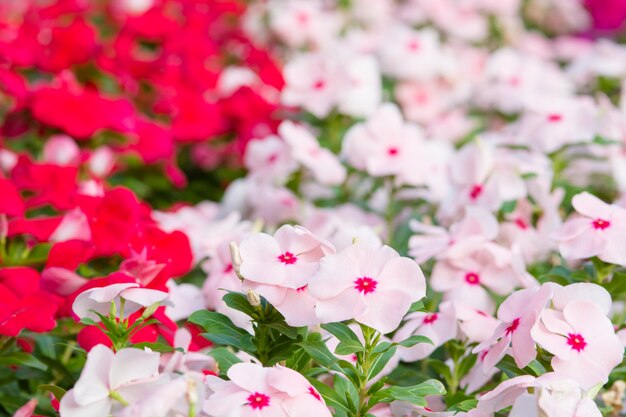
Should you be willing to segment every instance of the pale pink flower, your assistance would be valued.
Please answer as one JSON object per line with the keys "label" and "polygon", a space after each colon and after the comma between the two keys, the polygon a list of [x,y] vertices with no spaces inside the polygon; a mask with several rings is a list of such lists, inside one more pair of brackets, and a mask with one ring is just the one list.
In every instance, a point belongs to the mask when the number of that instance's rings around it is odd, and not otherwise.
{"label": "pale pink flower", "polygon": [[327,116],[336,104],[342,87],[342,75],[340,65],[329,56],[321,53],[309,53],[299,55],[287,63],[283,71],[286,84],[281,95],[281,102],[287,106],[299,106],[320,118]]}
{"label": "pale pink flower", "polygon": [[459,326],[459,328],[464,335],[469,343],[477,342],[480,343],[490,338],[494,333],[496,329],[500,324],[500,321],[488,314],[482,311],[467,305],[461,302],[454,302],[453,306]]}
{"label": "pale pink flower", "polygon": [[440,81],[410,82],[401,83],[397,86],[395,91],[397,100],[398,100],[407,119],[411,121],[426,124],[431,122],[442,115],[456,104],[455,91],[450,85],[441,80]]}
{"label": "pale pink flower", "polygon": [[433,290],[445,293],[444,299],[463,302],[475,308],[492,314],[495,305],[487,289],[501,295],[507,295],[516,287],[526,283],[525,278],[513,264],[513,254],[508,250],[494,243],[487,242],[477,248],[468,247],[451,257],[440,260],[435,265],[432,272],[430,282]]}
{"label": "pale pink flower", "polygon": [[541,287],[526,289],[515,292],[506,299],[499,308],[497,316],[501,323],[491,337],[474,348],[473,353],[479,353],[489,348],[484,358],[484,367],[485,371],[492,369],[504,356],[509,346],[512,347],[512,355],[518,367],[522,368],[528,365],[537,355],[535,343],[531,334],[531,330],[538,320],[541,313],[546,306],[552,294],[552,290],[550,286],[545,285]]}
{"label": "pale pink flower", "polygon": [[101,146],[92,152],[88,160],[87,165],[91,174],[98,178],[105,178],[111,173],[116,163],[116,155],[112,149],[106,146]]}
{"label": "pale pink flower", "polygon": [[[489,350],[487,349],[477,354],[477,358],[475,363],[466,375],[460,380],[460,387],[464,388],[468,394],[474,393],[479,390],[492,379],[493,376],[499,372],[499,369],[495,367],[485,370],[484,361]],[[510,353],[509,348],[506,353]]]}
{"label": "pale pink flower", "polygon": [[46,140],[43,150],[43,160],[48,163],[63,166],[75,166],[79,164],[80,160],[80,149],[74,140],[70,137],[66,135],[55,135]]}
{"label": "pale pink flower", "polygon": [[259,183],[252,181],[247,181],[240,184],[243,186],[239,191],[252,210],[252,218],[258,217],[271,225],[278,225],[297,218],[302,208],[302,204],[296,195],[286,187],[274,186],[267,184]]}
{"label": "pale pink flower", "polygon": [[109,285],[105,287],[92,288],[84,291],[77,296],[72,306],[74,313],[80,318],[89,318],[98,321],[100,320],[96,313],[107,316],[111,308],[112,303],[115,303],[117,313],[121,314],[121,303],[124,302],[123,313],[125,317],[145,307],[162,303],[168,298],[168,293],[151,289],[141,288],[138,284],[132,283],[122,283]]}
{"label": "pale pink flower", "polygon": [[379,52],[383,70],[386,74],[402,80],[429,80],[441,73],[441,47],[438,33],[430,28],[416,30],[404,25],[394,24],[388,31],[381,45]]}
{"label": "pale pink flower", "polygon": [[410,170],[414,169],[419,156],[418,152],[423,142],[422,130],[417,126],[409,123],[405,123],[399,110],[394,104],[385,103],[364,123],[357,124],[348,130],[344,139],[342,152],[349,164],[375,177],[393,175],[398,176],[400,183]]}
{"label": "pale pink flower", "polygon": [[371,55],[352,55],[345,57],[344,69],[344,86],[338,99],[337,108],[340,113],[356,117],[366,117],[372,114],[381,104],[383,92],[382,87],[382,81],[379,66],[377,60]]}
{"label": "pale pink flower", "polygon": [[498,411],[513,405],[518,398],[523,394],[527,392],[527,388],[532,386],[535,381],[535,377],[528,375],[523,375],[506,380],[501,383],[494,389],[479,397],[479,401],[477,406],[477,410],[484,415],[489,416]]}
{"label": "pale pink flower", "polygon": [[213,392],[204,404],[203,411],[211,417],[290,417],[294,416],[303,417],[330,417],[331,415],[318,391],[301,375],[295,371],[281,366],[266,368],[256,364],[248,363],[239,363],[232,366],[227,373],[230,381],[225,381],[215,377],[207,377],[207,384]]}
{"label": "pale pink flower", "polygon": [[565,286],[561,286],[555,283],[549,283],[553,290],[552,304],[554,309],[561,311],[572,301],[579,300],[589,301],[597,305],[604,314],[608,316],[612,306],[612,299],[610,293],[603,287],[597,284],[581,282],[572,284]]}
{"label": "pale pink flower", "polygon": [[165,315],[174,321],[186,319],[194,312],[200,310],[204,310],[206,306],[203,295],[202,290],[195,285],[187,283],[176,284],[172,278],[166,283],[169,293],[168,301],[171,303],[165,309]]}
{"label": "pale pink flower", "polygon": [[617,335],[621,341],[624,346],[626,347],[626,328],[617,332]]}
{"label": "pale pink flower", "polygon": [[321,262],[319,272],[310,280],[309,287],[311,295],[317,299],[316,314],[323,323],[354,319],[358,322],[374,328],[384,334],[395,330],[413,302],[420,300],[425,294],[425,279],[419,266],[409,258],[400,257],[396,251],[386,245],[381,247],[357,243],[336,254],[326,256]]}
{"label": "pale pink flower", "polygon": [[275,181],[281,183],[285,181],[291,173],[296,170],[297,165],[291,154],[289,147],[284,141],[275,136],[269,136],[263,139],[254,139],[248,143],[244,158],[245,167],[250,171],[249,175],[258,178],[263,181]]}
{"label": "pale pink flower", "polygon": [[311,171],[316,181],[324,185],[337,185],[342,183],[346,177],[346,169],[339,161],[337,157],[329,150],[320,146],[318,141],[308,129],[303,126],[294,123],[290,121],[283,121],[279,127],[279,133],[288,145],[295,160]]}
{"label": "pale pink flower", "polygon": [[160,364],[162,373],[167,373],[176,372],[183,373],[191,371],[201,373],[204,371],[218,371],[217,364],[214,359],[210,356],[200,352],[193,352],[188,350],[192,340],[192,334],[185,328],[179,328],[174,335],[174,348],[181,349],[184,351],[177,350],[171,353],[165,353],[161,355]]}
{"label": "pale pink flower", "polygon": [[240,273],[246,280],[261,284],[267,284],[296,289],[308,284],[309,279],[319,270],[319,262],[326,254],[334,252],[334,248],[327,242],[323,241],[301,226],[284,225],[275,232],[273,236],[263,233],[256,233],[242,240],[240,247],[240,251],[242,262],[240,266]]}
{"label": "pale pink flower", "polygon": [[540,317],[540,321],[533,327],[531,333],[534,340],[546,350],[554,355],[551,363],[554,371],[578,382],[582,388],[589,389],[599,383],[605,383],[611,370],[623,360],[624,346],[616,335],[612,324],[598,305],[591,301],[575,300],[568,303],[562,311],[550,309],[544,310]]}
{"label": "pale pink flower", "polygon": [[64,395],[60,403],[60,414],[64,417],[108,417],[122,409],[125,403],[130,404],[137,402],[161,385],[167,383],[168,378],[164,376],[159,377],[158,371],[159,363],[159,353],[131,348],[123,349],[115,353],[103,345],[97,345],[90,350],[87,356],[87,361],[75,386]]}
{"label": "pale pink flower", "polygon": [[434,2],[424,2],[424,5],[428,5],[427,12],[431,21],[438,27],[448,34],[459,39],[470,42],[479,41],[485,39],[489,33],[489,25],[487,17],[481,13],[476,4],[472,4],[472,2],[463,2],[445,0]]}
{"label": "pale pink flower", "polygon": [[432,258],[441,259],[453,257],[458,253],[466,252],[468,248],[477,247],[495,238],[498,233],[498,223],[495,217],[488,211],[479,207],[468,206],[465,210],[465,214],[462,220],[450,226],[449,231],[442,227],[430,225],[413,220],[409,224],[412,231],[418,233],[409,239],[409,254],[415,258],[418,263],[422,263]]}
{"label": "pale pink flower", "polygon": [[579,215],[571,218],[563,224],[561,228],[553,234],[553,238],[559,242],[559,250],[565,259],[582,259],[596,256],[605,262],[626,265],[626,241],[623,237],[626,232],[626,209],[606,203],[591,194],[584,192],[573,197],[572,204]]}
{"label": "pale pink flower", "polygon": [[399,354],[403,361],[408,362],[412,362],[426,358],[436,349],[448,341],[454,339],[457,334],[457,322],[453,305],[449,302],[440,303],[439,311],[435,312],[415,312],[407,315],[405,322],[394,335],[393,340],[396,342],[400,342],[414,335],[419,335],[427,337],[432,341],[432,344],[426,343],[420,343],[409,348],[399,347]]}

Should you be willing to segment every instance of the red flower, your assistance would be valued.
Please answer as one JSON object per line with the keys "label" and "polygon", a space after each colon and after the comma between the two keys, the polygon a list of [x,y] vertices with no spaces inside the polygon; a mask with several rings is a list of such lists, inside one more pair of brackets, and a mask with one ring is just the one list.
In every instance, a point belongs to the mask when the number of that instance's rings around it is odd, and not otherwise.
{"label": "red flower", "polygon": [[46,332],[51,330],[57,325],[54,318],[58,307],[56,297],[39,289],[39,275],[36,270],[24,267],[1,268],[0,271],[0,316],[0,335],[11,336],[17,336],[24,328],[36,332]]}
{"label": "red flower", "polygon": [[132,129],[134,109],[127,100],[108,98],[92,88],[84,88],[71,81],[67,81],[59,85],[43,87],[34,93],[33,97],[32,110],[34,117],[43,123],[63,130],[68,134],[77,139],[87,139],[103,128],[124,132]]}
{"label": "red flower", "polygon": [[24,212],[24,204],[14,184],[9,180],[0,178],[0,214],[4,214],[8,216],[21,216]]}
{"label": "red flower", "polygon": [[622,0],[586,0],[585,4],[591,15],[593,20],[593,25],[594,29],[602,31],[615,31],[624,29],[624,24],[626,21],[626,2]]}

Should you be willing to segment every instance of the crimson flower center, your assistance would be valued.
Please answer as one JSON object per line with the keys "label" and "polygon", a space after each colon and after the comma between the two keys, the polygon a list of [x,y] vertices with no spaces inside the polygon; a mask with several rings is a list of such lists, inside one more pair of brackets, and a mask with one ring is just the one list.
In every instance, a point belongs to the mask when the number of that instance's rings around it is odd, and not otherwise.
{"label": "crimson flower center", "polygon": [[567,344],[570,345],[571,349],[580,352],[584,350],[587,344],[583,336],[579,334],[575,334],[569,333],[568,336],[567,340]]}
{"label": "crimson flower center", "polygon": [[465,279],[468,284],[472,285],[476,285],[480,284],[480,279],[479,275],[473,272],[470,272],[465,275]]}
{"label": "crimson flower center", "polygon": [[520,323],[520,319],[518,318],[517,318],[513,320],[509,326],[505,329],[506,335],[509,335],[515,332],[518,328]]}
{"label": "crimson flower center", "polygon": [[423,324],[431,324],[435,322],[438,318],[438,314],[437,313],[433,313],[426,316],[425,317],[423,320]]}
{"label": "crimson flower center", "polygon": [[313,88],[316,90],[321,90],[325,88],[326,83],[325,81],[320,79],[321,80],[317,80],[313,85]]}
{"label": "crimson flower center", "polygon": [[482,193],[483,192],[483,188],[481,184],[476,184],[471,187],[469,195],[472,200],[476,200]]}
{"label": "crimson flower center", "polygon": [[266,395],[261,393],[256,392],[252,394],[247,398],[248,404],[252,409],[259,409],[259,410],[267,406],[269,406],[270,401],[270,397]]}
{"label": "crimson flower center", "polygon": [[554,113],[553,114],[549,114],[547,117],[547,120],[552,123],[556,123],[561,121],[563,118],[562,114]]}
{"label": "crimson flower center", "polygon": [[415,52],[419,50],[420,48],[420,42],[417,40],[412,40],[407,43],[407,47],[411,52]]}
{"label": "crimson flower center", "polygon": [[378,283],[370,277],[361,277],[354,281],[355,287],[356,290],[366,295],[375,291]]}
{"label": "crimson flower center", "polygon": [[609,227],[612,224],[608,221],[600,218],[593,220],[592,225],[593,227],[598,230],[603,230]]}
{"label": "crimson flower center", "polygon": [[528,228],[528,224],[521,218],[517,218],[515,221],[515,223],[520,229],[525,230]]}
{"label": "crimson flower center", "polygon": [[389,147],[387,151],[388,155],[392,156],[396,156],[399,152],[399,149],[395,147]]}
{"label": "crimson flower center", "polygon": [[321,401],[321,398],[318,392],[311,386],[308,389],[308,393],[318,400],[319,401]]}
{"label": "crimson flower center", "polygon": [[282,254],[278,256],[278,260],[283,263],[287,265],[291,265],[296,263],[297,261],[297,256],[292,253],[288,251],[287,251]]}

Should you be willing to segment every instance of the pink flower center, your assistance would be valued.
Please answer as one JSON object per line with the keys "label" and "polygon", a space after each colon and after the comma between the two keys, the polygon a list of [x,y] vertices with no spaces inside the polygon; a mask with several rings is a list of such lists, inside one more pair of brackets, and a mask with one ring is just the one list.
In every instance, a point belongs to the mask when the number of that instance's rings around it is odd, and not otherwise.
{"label": "pink flower center", "polygon": [[311,395],[319,401],[321,401],[321,397],[317,391],[311,386],[308,389],[309,394]]}
{"label": "pink flower center", "polygon": [[433,313],[426,316],[423,320],[423,324],[431,324],[438,320],[438,315],[437,313]]}
{"label": "pink flower center", "polygon": [[356,290],[366,295],[375,291],[378,282],[369,277],[361,277],[354,281],[355,287]]}
{"label": "pink flower center", "polygon": [[394,156],[398,155],[399,151],[399,149],[395,147],[391,147],[389,148],[388,148],[387,152],[389,156]]}
{"label": "pink flower center", "polygon": [[358,360],[358,358],[356,354],[352,354],[350,358],[352,362],[356,363]]}
{"label": "pink flower center", "polygon": [[419,104],[426,104],[429,100],[429,95],[426,93],[424,92],[420,92],[415,95],[415,102]]}
{"label": "pink flower center", "polygon": [[479,356],[479,358],[481,362],[484,361],[485,358],[489,352],[489,350],[487,349],[483,351],[482,351]]}
{"label": "pink flower center", "polygon": [[481,184],[476,184],[471,187],[469,195],[471,200],[475,200],[482,194],[483,190],[483,188]]}
{"label": "pink flower center", "polygon": [[521,83],[521,78],[517,76],[516,76],[509,78],[509,83],[512,87],[516,87],[520,85]]}
{"label": "pink flower center", "polygon": [[506,335],[509,335],[515,332],[518,328],[520,323],[520,319],[518,318],[517,318],[513,320],[509,326],[505,329]]}
{"label": "pink flower center", "polygon": [[303,286],[296,289],[296,290],[299,294],[299,292],[303,292],[307,287],[309,285],[305,285]]}
{"label": "pink flower center", "polygon": [[269,405],[270,401],[270,397],[266,395],[261,393],[256,392],[252,394],[247,398],[248,403],[246,404],[248,405],[253,409],[259,409],[259,410]]}
{"label": "pink flower center", "polygon": [[309,14],[303,11],[302,11],[297,14],[297,19],[300,24],[306,25],[309,21]]}
{"label": "pink flower center", "polygon": [[517,218],[515,221],[515,223],[520,229],[525,230],[528,228],[528,224],[521,218]]}
{"label": "pink flower center", "polygon": [[557,113],[552,113],[554,114],[549,114],[547,117],[548,122],[552,123],[556,123],[562,121],[563,117],[562,115]]}
{"label": "pink flower center", "polygon": [[278,155],[274,153],[275,154],[271,154],[267,159],[268,164],[274,164],[278,159]]}
{"label": "pink flower center", "polygon": [[476,285],[480,284],[480,279],[479,275],[473,272],[470,272],[465,275],[465,280],[468,284],[472,285]]}
{"label": "pink flower center", "polygon": [[318,91],[324,89],[326,84],[326,82],[325,81],[320,79],[321,80],[317,80],[313,85],[313,89],[318,90]]}
{"label": "pink flower center", "polygon": [[587,344],[583,336],[579,334],[575,334],[569,333],[571,334],[568,334],[567,344],[570,345],[571,349],[575,350],[578,352],[580,352],[584,350]]}
{"label": "pink flower center", "polygon": [[296,255],[288,251],[287,251],[279,256],[278,255],[278,260],[283,263],[287,265],[291,265],[296,263],[297,259]]}
{"label": "pink flower center", "polygon": [[233,265],[232,263],[228,263],[225,267],[223,272],[225,273],[229,273],[233,271]]}
{"label": "pink flower center", "polygon": [[609,227],[612,224],[608,221],[603,219],[597,218],[599,219],[595,219],[592,223],[592,226],[597,230],[603,230]]}
{"label": "pink flower center", "polygon": [[419,41],[415,39],[411,40],[407,43],[407,49],[412,52],[415,52],[419,50],[421,45]]}

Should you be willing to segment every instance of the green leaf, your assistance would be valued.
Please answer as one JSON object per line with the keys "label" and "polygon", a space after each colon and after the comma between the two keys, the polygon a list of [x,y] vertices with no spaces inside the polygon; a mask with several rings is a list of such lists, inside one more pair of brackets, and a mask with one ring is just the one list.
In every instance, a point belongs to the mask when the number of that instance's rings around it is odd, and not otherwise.
{"label": "green leaf", "polygon": [[515,209],[517,204],[517,200],[511,200],[503,203],[501,207],[501,212],[504,214],[512,213]]}
{"label": "green leaf", "polygon": [[263,323],[262,325],[278,331],[282,335],[294,340],[297,339],[298,333],[298,328],[290,326],[283,321],[278,322],[270,323]]}
{"label": "green leaf", "polygon": [[215,359],[216,363],[217,362],[220,375],[225,376],[230,367],[235,364],[242,361],[231,351],[225,347],[218,347],[210,350],[208,354]]}
{"label": "green leaf", "polygon": [[407,348],[408,348],[412,347],[420,343],[424,343],[431,344],[432,346],[433,343],[428,337],[420,335],[414,335],[403,341],[396,344]]}
{"label": "green leaf", "polygon": [[330,333],[334,336],[341,342],[348,341],[357,343],[362,346],[362,345],[356,334],[347,325],[343,323],[338,322],[336,323],[321,324],[322,328]]}
{"label": "green leaf", "polygon": [[336,409],[341,409],[347,412],[350,411],[346,402],[337,392],[327,385],[314,378],[309,377],[308,379],[311,384],[319,393],[323,398],[327,406],[332,407]]}
{"label": "green leaf", "polygon": [[424,309],[424,302],[422,301],[417,301],[412,304],[409,310],[409,313],[419,311],[423,311]]}
{"label": "green leaf", "polygon": [[605,289],[609,292],[614,300],[618,296],[626,293],[626,273],[622,272],[617,272],[613,274],[611,281],[603,285]]}
{"label": "green leaf", "polygon": [[219,344],[232,346],[249,353],[256,352],[256,347],[252,341],[252,336],[246,331],[234,325],[228,317],[220,313],[207,311],[197,311],[190,316],[189,321],[200,326],[208,332],[201,335],[214,342]]}
{"label": "green leaf", "polygon": [[347,404],[350,410],[355,411],[357,410],[357,406],[359,402],[359,395],[357,389],[351,381],[347,379],[340,375],[335,375],[333,381],[333,388],[336,390],[340,397],[345,398]]}
{"label": "green leaf", "polygon": [[340,341],[335,350],[335,354],[340,355],[349,355],[357,352],[361,352],[365,350],[364,346],[360,342],[351,340]]}
{"label": "green leaf", "polygon": [[476,408],[478,401],[479,400],[473,399],[469,399],[460,402],[450,407],[451,411],[457,411],[466,412]]}
{"label": "green leaf", "polygon": [[142,343],[132,344],[133,348],[141,349],[148,348],[155,352],[164,353],[168,353],[176,351],[184,351],[180,348],[175,348],[169,345],[166,345],[161,343],[141,342]]}
{"label": "green leaf", "polygon": [[395,386],[382,390],[373,397],[380,398],[382,402],[390,402],[394,400],[405,401],[423,407],[427,406],[427,403],[424,397],[432,395],[444,395],[446,391],[442,383],[439,381],[431,379],[415,386],[403,387]]}
{"label": "green leaf", "polygon": [[374,360],[367,376],[368,380],[372,380],[376,376],[382,371],[389,361],[394,355],[397,349],[395,346],[393,346],[386,350],[380,354],[378,354]]}
{"label": "green leaf", "polygon": [[39,386],[39,389],[43,390],[45,392],[49,392],[53,394],[56,400],[60,401],[62,399],[66,392],[66,390],[60,387],[53,384],[45,384]]}
{"label": "green leaf", "polygon": [[330,351],[324,342],[320,340],[310,341],[300,343],[299,346],[303,349],[320,365],[331,369],[340,370],[335,366],[338,360],[338,358],[332,353]]}
{"label": "green leaf", "polygon": [[254,318],[258,317],[258,313],[256,309],[250,304],[247,298],[244,294],[236,292],[230,292],[225,294],[222,299],[226,305],[238,311],[242,312],[250,317]]}
{"label": "green leaf", "polygon": [[81,325],[82,324],[87,325],[97,325],[96,321],[90,318],[86,317],[85,317],[80,320]]}
{"label": "green leaf", "polygon": [[16,352],[6,355],[0,356],[0,365],[5,366],[23,366],[41,370],[46,370],[47,366],[33,355],[23,352]]}

